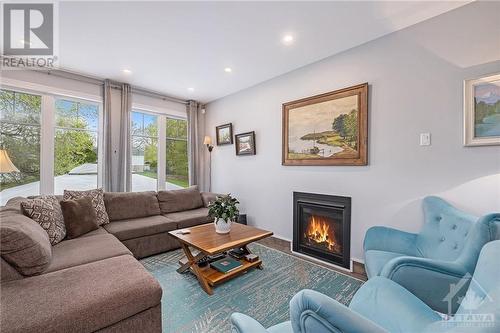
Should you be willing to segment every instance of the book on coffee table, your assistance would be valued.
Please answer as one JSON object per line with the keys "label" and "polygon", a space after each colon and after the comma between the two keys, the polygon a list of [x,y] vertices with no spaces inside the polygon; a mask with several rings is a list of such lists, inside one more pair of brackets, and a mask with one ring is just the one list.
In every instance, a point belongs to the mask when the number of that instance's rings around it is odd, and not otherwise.
{"label": "book on coffee table", "polygon": [[241,266],[242,266],[241,262],[232,258],[228,256],[224,258],[223,258],[211,263],[210,266],[220,272],[225,273],[231,272]]}

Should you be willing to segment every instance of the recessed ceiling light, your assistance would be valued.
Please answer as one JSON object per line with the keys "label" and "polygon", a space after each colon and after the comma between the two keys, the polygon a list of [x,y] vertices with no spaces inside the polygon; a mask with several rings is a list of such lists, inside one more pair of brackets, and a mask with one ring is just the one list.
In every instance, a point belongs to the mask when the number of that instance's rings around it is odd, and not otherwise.
{"label": "recessed ceiling light", "polygon": [[129,69],[122,69],[122,71],[123,73],[129,75],[127,74],[132,74],[132,71]]}
{"label": "recessed ceiling light", "polygon": [[190,92],[193,92],[194,90],[194,88],[192,87],[190,87],[186,89]]}
{"label": "recessed ceiling light", "polygon": [[224,71],[227,73],[231,73],[232,72],[232,68],[228,67],[224,68]]}
{"label": "recessed ceiling light", "polygon": [[285,45],[289,45],[293,43],[294,39],[293,35],[288,34],[284,36],[283,36],[282,40]]}

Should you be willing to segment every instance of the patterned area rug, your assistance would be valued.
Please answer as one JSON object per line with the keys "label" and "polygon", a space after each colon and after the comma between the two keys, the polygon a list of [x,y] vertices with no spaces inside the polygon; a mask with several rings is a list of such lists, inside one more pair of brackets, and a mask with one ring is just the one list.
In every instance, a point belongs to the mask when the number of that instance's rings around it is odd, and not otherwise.
{"label": "patterned area rug", "polygon": [[331,297],[344,304],[348,304],[363,282],[348,276],[259,244],[250,244],[251,251],[263,258],[263,270],[254,269],[214,288],[214,295],[209,296],[201,289],[195,276],[190,273],[182,274],[177,273],[178,261],[183,255],[181,250],[172,251],[140,260],[146,269],[154,275],[160,283],[163,290],[162,305],[163,333],[181,332],[185,333],[192,332],[217,333],[230,332],[229,316],[234,312],[241,312],[255,318],[266,327],[289,320],[289,300],[299,291],[306,288],[316,290]]}

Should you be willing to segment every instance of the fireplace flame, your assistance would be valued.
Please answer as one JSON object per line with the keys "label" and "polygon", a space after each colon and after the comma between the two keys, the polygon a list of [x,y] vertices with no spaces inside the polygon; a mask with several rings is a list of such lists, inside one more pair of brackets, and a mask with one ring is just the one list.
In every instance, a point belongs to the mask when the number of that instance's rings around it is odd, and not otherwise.
{"label": "fireplace flame", "polygon": [[336,247],[336,242],[335,233],[333,229],[328,222],[328,218],[320,216],[312,215],[309,220],[308,226],[306,232],[305,230],[306,237],[315,242],[321,244],[325,244],[330,251],[335,251]]}

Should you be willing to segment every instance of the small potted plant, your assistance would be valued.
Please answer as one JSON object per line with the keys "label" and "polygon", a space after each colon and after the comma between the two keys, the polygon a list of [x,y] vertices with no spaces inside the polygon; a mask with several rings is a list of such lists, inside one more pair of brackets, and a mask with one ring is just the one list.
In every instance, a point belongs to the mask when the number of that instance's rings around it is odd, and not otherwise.
{"label": "small potted plant", "polygon": [[209,203],[208,207],[209,209],[209,216],[214,218],[215,229],[217,233],[222,234],[226,234],[230,232],[232,222],[235,221],[239,213],[237,206],[240,202],[229,194],[222,196],[217,196],[215,201]]}

